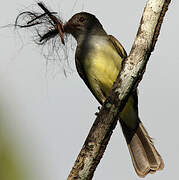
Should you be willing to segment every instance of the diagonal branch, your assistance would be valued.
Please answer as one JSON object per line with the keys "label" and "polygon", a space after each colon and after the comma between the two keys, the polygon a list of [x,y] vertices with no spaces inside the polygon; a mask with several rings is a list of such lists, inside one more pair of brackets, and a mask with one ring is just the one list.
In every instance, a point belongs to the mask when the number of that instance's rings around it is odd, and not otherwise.
{"label": "diagonal branch", "polygon": [[72,180],[76,179],[81,180],[88,180],[92,179],[95,170],[100,161],[107,146],[108,142],[117,123],[118,118],[120,113],[128,99],[129,95],[138,84],[142,78],[144,72],[150,55],[153,50],[156,43],[164,16],[168,8],[168,6],[171,0],[148,0],[143,13],[137,35],[129,55],[123,64],[123,68],[114,85],[109,97],[106,100],[95,121],[90,131],[70,173],[68,180]]}

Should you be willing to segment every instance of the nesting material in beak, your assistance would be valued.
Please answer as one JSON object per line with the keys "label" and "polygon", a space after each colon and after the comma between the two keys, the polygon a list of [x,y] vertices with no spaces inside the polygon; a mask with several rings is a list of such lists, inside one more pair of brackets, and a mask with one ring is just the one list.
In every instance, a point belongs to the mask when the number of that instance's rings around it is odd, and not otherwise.
{"label": "nesting material in beak", "polygon": [[61,38],[61,42],[65,45],[65,43],[63,35],[63,26],[62,21],[58,20],[54,15],[53,16],[51,12],[50,14],[50,12],[45,6],[43,3],[38,3],[38,4],[44,11],[49,17],[53,22],[57,29],[60,37]]}

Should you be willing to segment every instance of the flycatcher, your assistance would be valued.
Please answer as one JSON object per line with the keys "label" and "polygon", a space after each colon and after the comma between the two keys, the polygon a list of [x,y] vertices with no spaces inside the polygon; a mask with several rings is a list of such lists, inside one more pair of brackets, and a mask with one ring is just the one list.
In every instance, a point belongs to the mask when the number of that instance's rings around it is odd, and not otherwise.
{"label": "flycatcher", "polygon": [[[125,50],[118,40],[113,37],[113,36],[106,33],[98,19],[94,15],[84,12],[76,14],[64,25],[64,32],[70,33],[75,38],[77,42],[77,46],[75,56],[75,61],[77,70],[80,76],[83,80],[92,93],[96,98],[100,104],[103,104],[111,89],[113,84],[121,70],[122,65],[122,61],[126,58],[127,55]],[[129,150],[133,164],[137,174],[141,177],[143,177],[149,173],[153,173],[159,170],[163,169],[164,165],[163,161],[161,157],[155,148],[153,143],[142,123],[139,118],[138,113],[138,99],[136,89],[130,96],[123,110],[120,115],[120,122]]]}

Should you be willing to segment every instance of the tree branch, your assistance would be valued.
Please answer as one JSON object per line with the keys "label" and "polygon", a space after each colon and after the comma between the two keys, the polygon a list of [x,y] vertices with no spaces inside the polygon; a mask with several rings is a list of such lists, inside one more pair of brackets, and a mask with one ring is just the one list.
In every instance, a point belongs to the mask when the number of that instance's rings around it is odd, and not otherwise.
{"label": "tree branch", "polygon": [[109,96],[106,100],[97,117],[81,150],[67,180],[77,179],[80,180],[88,180],[92,179],[95,170],[100,161],[107,146],[108,142],[117,123],[119,115],[128,99],[131,92],[135,89],[142,78],[144,72],[150,55],[153,50],[157,40],[163,20],[163,18],[168,8],[168,6],[171,0],[148,0],[143,13],[137,35],[129,55],[125,61],[124,60],[123,68],[117,79]]}

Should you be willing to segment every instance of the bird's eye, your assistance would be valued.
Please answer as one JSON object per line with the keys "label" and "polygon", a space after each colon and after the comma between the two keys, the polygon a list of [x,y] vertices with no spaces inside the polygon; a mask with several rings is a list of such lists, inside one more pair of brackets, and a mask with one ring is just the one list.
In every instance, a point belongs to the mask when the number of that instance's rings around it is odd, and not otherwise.
{"label": "bird's eye", "polygon": [[84,17],[80,17],[79,20],[80,22],[84,22],[85,20],[85,18]]}

